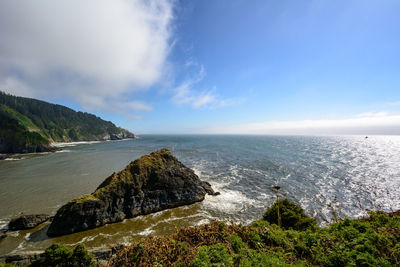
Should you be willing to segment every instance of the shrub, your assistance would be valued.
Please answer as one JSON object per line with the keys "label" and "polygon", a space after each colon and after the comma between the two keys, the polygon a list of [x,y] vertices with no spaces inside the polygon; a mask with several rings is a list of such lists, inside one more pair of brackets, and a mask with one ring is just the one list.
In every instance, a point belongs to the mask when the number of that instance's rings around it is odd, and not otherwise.
{"label": "shrub", "polygon": [[279,210],[282,224],[281,227],[285,229],[304,230],[311,227],[311,228],[316,226],[316,220],[306,215],[303,209],[287,199],[282,199],[275,202],[264,214],[263,219],[273,224],[278,224],[278,218],[277,209],[279,206]]}
{"label": "shrub", "polygon": [[94,266],[93,255],[88,252],[83,244],[81,244],[75,247],[74,250],[58,244],[54,244],[45,249],[44,257],[38,260],[33,261],[29,266],[35,267],[48,266],[57,266],[61,267],[66,266]]}
{"label": "shrub", "polygon": [[260,252],[257,252],[253,250],[250,250],[247,258],[243,260],[240,264],[240,266],[247,267],[260,266],[291,266],[295,265],[296,266],[302,266],[297,264],[290,265],[285,262],[280,256],[272,254],[268,254]]}
{"label": "shrub", "polygon": [[[108,266],[152,266],[156,265],[171,266],[284,266],[288,265],[307,266],[400,266],[400,212],[395,213],[373,213],[368,217],[356,219],[346,219],[322,228],[316,226],[314,220],[306,230],[287,230],[275,224],[265,220],[259,220],[248,226],[228,225],[216,221],[209,224],[192,227],[183,227],[178,232],[166,237],[152,237],[146,238],[122,250],[109,261]],[[287,206],[282,205],[282,215],[285,219],[287,213]],[[302,214],[297,221],[304,221],[306,215]],[[287,221],[283,219],[284,226],[287,226]],[[295,223],[291,225],[305,225]],[[297,209],[295,215],[299,214]]]}
{"label": "shrub", "polygon": [[232,248],[234,251],[234,252],[238,253],[245,249],[245,244],[241,238],[236,234],[232,234],[234,235],[230,235],[230,239]]}
{"label": "shrub", "polygon": [[191,266],[196,267],[220,266],[230,266],[233,264],[233,260],[231,256],[227,251],[226,247],[222,244],[213,244],[215,245],[207,246],[203,246],[199,248],[197,255],[197,257],[192,261]]}

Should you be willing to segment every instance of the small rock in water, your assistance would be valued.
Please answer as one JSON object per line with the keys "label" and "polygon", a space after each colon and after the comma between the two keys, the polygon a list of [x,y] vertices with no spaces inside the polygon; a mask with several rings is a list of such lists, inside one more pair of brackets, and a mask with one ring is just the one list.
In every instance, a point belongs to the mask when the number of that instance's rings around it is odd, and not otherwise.
{"label": "small rock in water", "polygon": [[215,196],[218,195],[220,195],[220,192],[215,192],[212,188],[210,183],[205,181],[203,181],[202,184],[203,188],[206,190],[207,194]]}
{"label": "small rock in water", "polygon": [[50,217],[49,215],[41,214],[38,214],[34,215],[23,215],[17,218],[12,219],[9,224],[9,230],[15,231],[18,230],[22,230],[29,229],[33,228],[42,223],[48,220]]}

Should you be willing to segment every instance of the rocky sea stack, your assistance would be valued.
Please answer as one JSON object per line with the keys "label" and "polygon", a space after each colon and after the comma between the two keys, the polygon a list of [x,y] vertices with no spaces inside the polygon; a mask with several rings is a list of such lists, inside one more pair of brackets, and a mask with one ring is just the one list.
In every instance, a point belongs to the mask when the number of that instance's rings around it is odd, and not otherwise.
{"label": "rocky sea stack", "polygon": [[74,199],[60,208],[54,218],[47,232],[48,236],[56,236],[68,234],[101,226],[110,223],[118,222],[124,219],[155,212],[165,209],[191,204],[203,200],[206,193],[216,195],[208,182],[201,181],[194,171],[186,167],[173,156],[169,150],[163,149],[144,156],[132,162],[124,169],[111,175],[98,187],[94,193]]}

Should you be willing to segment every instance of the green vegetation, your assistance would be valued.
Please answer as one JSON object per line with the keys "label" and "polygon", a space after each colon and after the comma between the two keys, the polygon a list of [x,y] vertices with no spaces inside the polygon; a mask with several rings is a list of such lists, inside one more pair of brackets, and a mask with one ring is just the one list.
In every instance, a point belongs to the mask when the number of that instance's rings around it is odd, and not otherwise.
{"label": "green vegetation", "polygon": [[[167,236],[150,236],[122,249],[113,257],[109,261],[107,266],[188,266],[197,267],[220,266],[391,266],[400,266],[400,211],[389,213],[379,212],[371,213],[368,217],[356,219],[347,219],[333,223],[327,227],[321,228],[316,225],[314,220],[307,216],[301,208],[288,200],[284,199],[277,202],[265,212],[264,219],[256,221],[249,226],[241,226],[215,221],[211,223],[198,226],[181,228],[174,234]],[[39,260],[32,262],[30,266],[94,266],[93,256],[81,245],[77,246],[74,250],[55,244],[46,249],[44,257]],[[277,210],[275,205],[279,205],[282,218],[282,228],[276,224],[277,219],[272,213]],[[0,266],[12,266],[7,265],[0,263]]]}
{"label": "green vegetation", "polygon": [[25,116],[13,109],[7,106],[2,104],[1,106],[0,104],[0,109],[1,113],[5,115],[7,114],[9,117],[10,118],[15,120],[19,122],[19,124],[29,130],[32,129],[38,129],[38,128],[29,118]]}
{"label": "green vegetation", "polygon": [[92,253],[91,255],[86,249],[85,246],[81,244],[76,246],[73,250],[64,246],[56,244],[53,244],[45,250],[44,257],[38,260],[32,262],[29,266],[34,267],[57,266],[61,267],[72,266],[95,266]]}
{"label": "green vegetation", "polygon": [[117,139],[121,137],[135,137],[132,133],[116,126],[111,122],[105,121],[94,115],[83,112],[78,112],[66,107],[28,98],[12,96],[0,91],[0,153],[39,152],[45,151],[50,142],[86,141],[97,140],[101,140],[108,136]]}
{"label": "green vegetation", "polygon": [[0,262],[0,267],[15,267],[15,265],[10,264],[2,262]]}
{"label": "green vegetation", "polygon": [[233,259],[231,255],[227,252],[227,248],[224,245],[220,244],[213,244],[215,245],[207,246],[201,246],[198,250],[196,258],[192,261],[190,265],[193,266],[211,266],[214,264],[218,264],[222,266],[231,266],[233,263]]}
{"label": "green vegetation", "polygon": [[142,157],[132,162],[122,170],[114,173],[106,179],[100,184],[96,190],[92,195],[95,198],[102,198],[106,193],[106,195],[119,190],[118,188],[123,188],[130,184],[136,184],[137,187],[141,183],[140,179],[135,178],[135,174],[139,174],[143,177],[148,177],[152,171],[165,168],[165,162],[163,162],[163,158],[167,157],[173,157],[170,151],[166,149],[161,149],[160,151],[152,152],[151,154],[142,156]]}
{"label": "green vegetation", "polygon": [[[325,228],[320,228],[315,224],[315,220],[307,216],[301,208],[288,200],[284,199],[279,201],[266,211],[264,218],[248,226],[227,225],[223,222],[214,222],[200,226],[183,228],[169,236],[149,237],[121,250],[109,263],[110,266],[252,266],[285,266],[290,265],[301,266],[400,266],[400,212],[390,213],[377,212],[371,213],[369,217],[357,219],[347,219],[332,224]],[[279,205],[282,222],[282,228],[277,225],[276,205]]]}
{"label": "green vegetation", "polygon": [[49,140],[48,140],[40,134],[36,132],[31,132],[22,124],[27,122],[27,120],[23,120],[23,123],[19,123],[19,121],[14,117],[19,117],[14,113],[10,113],[14,116],[9,116],[8,109],[0,105],[0,152],[10,153],[23,152],[42,152],[47,151],[47,147],[49,144]]}
{"label": "green vegetation", "polygon": [[92,195],[83,195],[79,197],[72,200],[70,201],[73,202],[79,202],[94,201],[98,201],[99,199]]}
{"label": "green vegetation", "polygon": [[[279,225],[278,220],[278,213],[281,220],[281,227],[285,229],[304,230],[308,228],[316,227],[316,220],[307,216],[302,208],[289,201],[288,199],[280,199],[273,204],[263,215],[263,219],[273,224]],[[279,209],[279,213],[277,212]]]}

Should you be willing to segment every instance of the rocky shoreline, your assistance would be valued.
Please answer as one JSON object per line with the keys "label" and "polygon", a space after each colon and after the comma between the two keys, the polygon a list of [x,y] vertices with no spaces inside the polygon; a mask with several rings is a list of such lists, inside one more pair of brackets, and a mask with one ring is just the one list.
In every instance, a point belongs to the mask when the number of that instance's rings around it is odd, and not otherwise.
{"label": "rocky shoreline", "polygon": [[133,134],[133,137],[121,137],[121,138],[114,136],[109,136],[108,138],[104,139],[94,140],[90,140],[71,142],[56,142],[50,143],[50,145],[46,148],[48,149],[42,149],[42,151],[31,152],[11,153],[0,153],[0,160],[19,160],[28,156],[45,155],[51,153],[58,152],[63,150],[63,147],[74,145],[84,144],[88,144],[100,142],[113,141],[121,141],[134,139],[138,139],[140,138]]}
{"label": "rocky shoreline", "polygon": [[[36,251],[27,251],[18,253],[14,253],[2,256],[0,256],[0,263],[5,262],[3,263],[12,264],[18,266],[25,266],[34,261],[39,260],[44,258],[45,252],[44,250],[38,250]],[[103,248],[105,247],[97,248],[93,248],[88,250],[94,257],[96,263],[101,266],[107,263],[112,257],[112,256],[117,254],[124,246],[116,246],[112,247]]]}
{"label": "rocky shoreline", "polygon": [[22,215],[18,217],[11,220],[8,226],[8,230],[11,231],[24,230],[33,228],[53,218],[54,217],[44,214],[35,214],[31,215]]}

